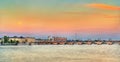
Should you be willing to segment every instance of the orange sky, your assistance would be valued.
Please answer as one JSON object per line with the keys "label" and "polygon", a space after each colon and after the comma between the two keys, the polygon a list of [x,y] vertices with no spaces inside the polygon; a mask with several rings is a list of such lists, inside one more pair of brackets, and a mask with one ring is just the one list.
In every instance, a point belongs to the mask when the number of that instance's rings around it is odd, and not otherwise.
{"label": "orange sky", "polygon": [[[43,31],[46,30],[63,31],[69,31],[84,30],[88,30],[86,31],[99,29],[111,30],[116,29],[114,28],[119,26],[117,26],[119,22],[118,19],[117,14],[104,14],[104,13],[102,14],[97,12],[93,13],[88,13],[78,14],[80,13],[76,14],[75,12],[75,15],[73,11],[73,13],[69,13],[70,12],[66,13],[59,13],[52,15],[44,15],[46,16],[42,15],[38,16],[34,15],[30,15],[20,16],[18,15],[17,17],[9,16],[5,16],[5,19],[4,16],[2,20],[4,20],[4,21],[0,23],[2,23],[0,27],[1,27],[1,31],[2,29],[6,31],[9,29],[9,32],[10,31],[14,31],[19,32],[19,31],[23,32],[21,31],[26,31],[26,32],[31,30],[34,31],[40,30],[43,29]],[[7,29],[4,29],[5,28],[7,28],[8,26],[10,27]],[[8,22],[3,22],[6,21]]]}
{"label": "orange sky", "polygon": [[[26,7],[22,6],[18,1],[15,5],[11,6],[13,4],[9,3],[8,5],[6,4],[4,8],[0,7],[1,8],[0,11],[0,32],[16,32],[20,33],[25,32],[29,33],[30,32],[52,32],[50,31],[57,32],[100,32],[107,32],[105,31],[112,32],[118,32],[120,31],[119,28],[120,22],[119,15],[120,7],[116,5],[107,4],[103,3],[88,3],[80,4],[80,7],[78,3],[76,4],[71,4],[71,6],[67,6],[67,7],[61,4],[62,5],[56,5],[56,4],[52,6],[52,4],[48,4],[44,5],[44,8],[41,4],[40,6],[36,4],[36,5],[29,4],[31,5],[24,4],[26,5],[24,6]],[[73,5],[75,6],[72,6]]]}
{"label": "orange sky", "polygon": [[116,6],[109,5],[105,4],[98,4],[94,3],[92,4],[88,4],[85,6],[96,8],[109,10],[120,10],[120,7]]}

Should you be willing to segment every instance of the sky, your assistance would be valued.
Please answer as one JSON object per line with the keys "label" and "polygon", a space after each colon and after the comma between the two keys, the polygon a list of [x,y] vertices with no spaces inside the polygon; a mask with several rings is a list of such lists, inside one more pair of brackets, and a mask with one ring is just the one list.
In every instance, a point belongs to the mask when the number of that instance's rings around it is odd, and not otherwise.
{"label": "sky", "polygon": [[47,37],[48,35],[55,36],[61,36],[66,37],[70,39],[76,38],[77,39],[90,39],[88,38],[95,39],[99,39],[97,38],[106,39],[110,38],[115,39],[120,39],[120,27],[119,29],[120,23],[120,0],[0,0],[0,37],[5,36],[3,35],[14,36],[33,36],[43,38]]}

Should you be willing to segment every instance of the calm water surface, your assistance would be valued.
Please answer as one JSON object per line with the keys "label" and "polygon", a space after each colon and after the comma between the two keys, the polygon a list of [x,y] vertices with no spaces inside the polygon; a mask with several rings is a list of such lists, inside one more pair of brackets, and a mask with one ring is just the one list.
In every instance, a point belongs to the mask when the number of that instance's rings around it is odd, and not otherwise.
{"label": "calm water surface", "polygon": [[120,62],[120,46],[118,45],[58,45],[60,46],[56,45],[41,45],[39,46],[0,46],[0,62]]}

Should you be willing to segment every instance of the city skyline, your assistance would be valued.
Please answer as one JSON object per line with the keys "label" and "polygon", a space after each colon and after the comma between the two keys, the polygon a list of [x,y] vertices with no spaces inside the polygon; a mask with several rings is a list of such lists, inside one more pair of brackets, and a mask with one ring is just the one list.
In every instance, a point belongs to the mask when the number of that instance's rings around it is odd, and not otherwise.
{"label": "city skyline", "polygon": [[120,14],[120,7],[119,0],[33,0],[0,0],[0,37],[4,36],[2,35],[15,36],[32,36],[40,38],[40,37],[45,38],[50,35],[61,36],[67,37],[67,38],[71,39],[75,38],[76,34],[79,39],[90,39],[88,38],[95,39],[99,39],[97,38],[106,39],[110,39],[108,38],[116,39],[120,39],[120,27],[119,29],[120,22],[120,18],[119,20]]}

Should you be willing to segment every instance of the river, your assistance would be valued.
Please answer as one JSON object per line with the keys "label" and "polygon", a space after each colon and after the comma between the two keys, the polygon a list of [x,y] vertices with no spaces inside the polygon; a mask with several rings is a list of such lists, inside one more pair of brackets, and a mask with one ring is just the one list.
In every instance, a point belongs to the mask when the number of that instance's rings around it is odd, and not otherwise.
{"label": "river", "polygon": [[31,45],[33,46],[0,46],[0,62],[120,62],[120,46],[118,45],[37,45],[39,46],[35,45]]}

